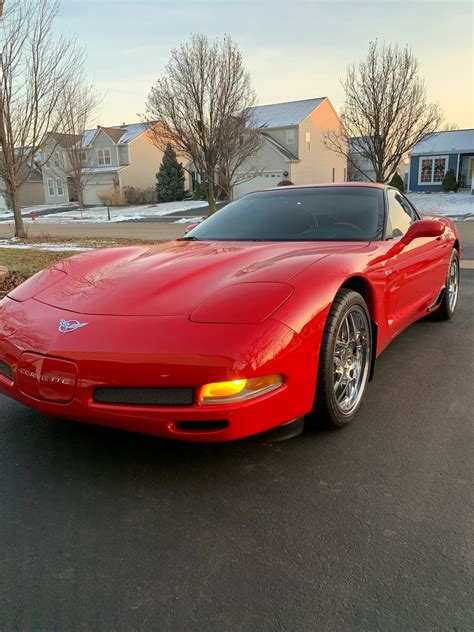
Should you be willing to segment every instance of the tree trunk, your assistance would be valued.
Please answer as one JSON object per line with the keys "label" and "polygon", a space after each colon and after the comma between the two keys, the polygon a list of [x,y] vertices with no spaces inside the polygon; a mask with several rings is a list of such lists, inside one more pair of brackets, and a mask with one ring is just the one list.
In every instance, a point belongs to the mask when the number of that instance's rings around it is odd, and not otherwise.
{"label": "tree trunk", "polygon": [[84,208],[84,195],[83,186],[82,182],[77,184],[77,193],[79,209],[82,211]]}
{"label": "tree trunk", "polygon": [[216,212],[217,208],[216,207],[216,201],[214,195],[214,190],[213,173],[211,173],[208,177],[208,193],[209,213],[210,215]]}
{"label": "tree trunk", "polygon": [[10,186],[9,189],[9,195],[11,202],[12,209],[14,214],[15,226],[15,237],[25,239],[27,235],[21,213],[21,210],[18,192],[18,188],[14,188]]}

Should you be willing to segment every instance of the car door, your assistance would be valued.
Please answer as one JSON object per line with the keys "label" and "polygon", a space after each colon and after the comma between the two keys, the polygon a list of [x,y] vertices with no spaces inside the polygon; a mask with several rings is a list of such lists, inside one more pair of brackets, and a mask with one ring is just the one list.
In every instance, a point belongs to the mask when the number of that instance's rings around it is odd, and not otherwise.
{"label": "car door", "polygon": [[[431,237],[427,238],[418,238],[405,245],[401,249],[395,248],[396,254],[387,262],[388,276],[391,282],[395,300],[394,321],[393,325],[396,332],[403,328],[422,314],[435,302],[445,282],[449,252],[449,245],[443,237]],[[393,241],[394,245],[401,240],[412,223],[420,220],[419,215],[404,196],[396,189],[387,189],[388,218],[387,227],[387,239]]]}

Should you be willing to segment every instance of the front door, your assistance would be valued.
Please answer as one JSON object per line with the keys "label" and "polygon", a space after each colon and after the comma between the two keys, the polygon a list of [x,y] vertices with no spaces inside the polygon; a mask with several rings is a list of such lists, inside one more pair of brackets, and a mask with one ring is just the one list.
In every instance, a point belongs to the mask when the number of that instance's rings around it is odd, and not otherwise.
{"label": "front door", "polygon": [[[445,283],[449,258],[449,244],[445,237],[418,238],[399,249],[394,247],[394,256],[387,262],[388,278],[395,303],[393,327],[394,334],[425,313],[436,300]],[[389,227],[395,245],[404,236],[412,222],[419,221],[419,217],[406,199],[396,189],[389,189],[387,193],[388,197]]]}

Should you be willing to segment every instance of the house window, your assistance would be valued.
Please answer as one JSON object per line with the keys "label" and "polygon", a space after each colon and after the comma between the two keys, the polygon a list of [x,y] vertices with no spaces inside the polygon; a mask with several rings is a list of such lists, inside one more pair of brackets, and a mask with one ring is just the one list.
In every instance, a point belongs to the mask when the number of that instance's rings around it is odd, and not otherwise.
{"label": "house window", "polygon": [[54,181],[52,178],[48,178],[47,181],[48,190],[48,194],[51,196],[55,196],[55,190]]}
{"label": "house window", "polygon": [[419,178],[418,184],[441,184],[447,169],[448,160],[448,156],[428,156],[428,157],[420,157]]}
{"label": "house window", "polygon": [[306,151],[310,151],[311,149],[311,136],[310,132],[306,132],[305,140],[306,142]]}
{"label": "house window", "polygon": [[100,166],[111,165],[111,152],[109,148],[105,148],[103,149],[98,149],[97,151],[98,161],[98,165]]}
{"label": "house window", "polygon": [[61,197],[64,195],[64,188],[63,181],[59,179],[57,179],[56,182],[56,187],[57,195]]}
{"label": "house window", "polygon": [[295,142],[295,131],[292,129],[288,130],[286,130],[286,143],[289,144],[294,144]]}
{"label": "house window", "polygon": [[84,163],[86,162],[87,158],[86,152],[82,151],[84,152],[81,152],[80,159],[81,157],[81,162]]}
{"label": "house window", "polygon": [[59,169],[61,168],[61,164],[60,155],[58,151],[54,152],[52,160],[54,168]]}

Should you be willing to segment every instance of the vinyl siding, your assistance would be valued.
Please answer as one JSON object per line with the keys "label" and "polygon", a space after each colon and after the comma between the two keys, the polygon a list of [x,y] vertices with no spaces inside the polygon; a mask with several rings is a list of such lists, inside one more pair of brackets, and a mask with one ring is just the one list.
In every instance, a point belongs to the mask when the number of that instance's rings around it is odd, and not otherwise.
{"label": "vinyl siding", "polygon": [[[264,131],[270,136],[275,139],[278,143],[284,147],[289,151],[296,156],[298,156],[299,140],[298,130],[298,126],[289,127],[276,129],[265,129]],[[294,130],[294,143],[287,143],[287,130]]]}
{"label": "vinyl siding", "polygon": [[[287,177],[291,179],[291,169],[293,165],[274,147],[268,142],[264,140],[261,148],[258,154],[244,163],[239,170],[238,178],[243,181],[234,187],[234,200],[245,194],[253,191],[276,186],[283,177],[283,172],[287,170],[290,175]],[[254,173],[259,174],[252,178],[245,176]],[[273,130],[271,134],[273,137]]]}
{"label": "vinyl siding", "polygon": [[[423,191],[438,192],[442,191],[442,183],[430,184],[418,184],[420,163],[420,159],[425,156],[417,156],[411,156],[410,161],[409,190],[412,191]],[[437,153],[435,154],[425,154],[428,156],[448,155],[448,169],[453,169],[453,170],[457,179],[458,153],[449,154],[445,152],[442,154]]]}
{"label": "vinyl siding", "polygon": [[[65,169],[67,165],[61,167],[55,167],[53,162],[52,155],[57,151],[60,157],[61,165],[64,165],[66,157],[59,146],[55,145],[54,141],[49,140],[44,143],[42,150],[42,158],[46,161],[42,166],[43,182],[42,184],[45,204],[60,204],[69,202],[69,195],[66,180]],[[63,181],[63,195],[57,196],[57,180]],[[54,180],[54,195],[49,194],[48,179]]]}
{"label": "vinyl siding", "polygon": [[37,182],[26,182],[21,185],[19,191],[19,195],[20,205],[24,207],[40,205],[45,203],[45,194],[42,180]]}
{"label": "vinyl siding", "polygon": [[[142,134],[128,144],[130,165],[120,171],[120,183],[122,187],[127,186],[131,186],[144,189],[150,187],[154,187],[156,182],[156,173],[158,172],[164,153],[151,143],[146,134]],[[187,161],[183,159],[181,161],[184,165]]]}
{"label": "vinyl siding", "polygon": [[[330,129],[339,129],[341,124],[339,119],[328,100],[325,100],[299,125],[299,163],[293,165],[292,172],[292,181],[296,184],[310,184],[329,183],[333,181],[333,169],[335,169],[335,182],[341,182],[344,178],[344,169],[348,166],[345,158],[326,148],[324,144],[324,133]],[[306,136],[309,132],[311,140],[311,149],[307,152],[306,143]]]}
{"label": "vinyl siding", "polygon": [[109,148],[111,156],[111,162],[110,166],[119,166],[119,160],[118,149],[113,140],[106,134],[101,130],[97,135],[94,140],[91,146],[92,150],[92,154],[89,159],[91,166],[103,166],[98,164],[98,155],[97,150]]}

